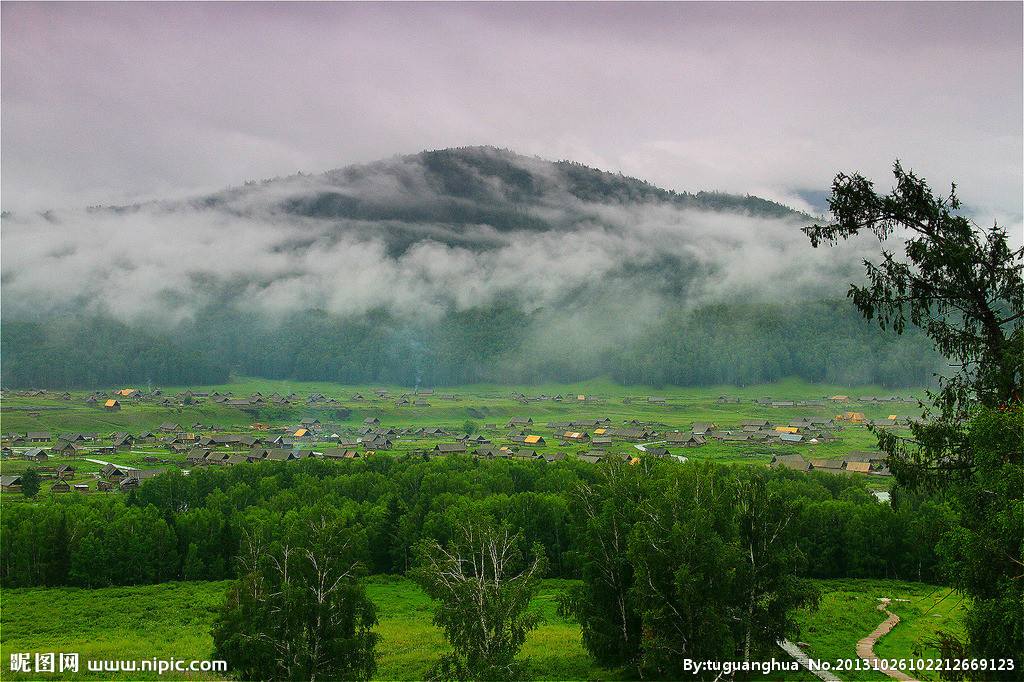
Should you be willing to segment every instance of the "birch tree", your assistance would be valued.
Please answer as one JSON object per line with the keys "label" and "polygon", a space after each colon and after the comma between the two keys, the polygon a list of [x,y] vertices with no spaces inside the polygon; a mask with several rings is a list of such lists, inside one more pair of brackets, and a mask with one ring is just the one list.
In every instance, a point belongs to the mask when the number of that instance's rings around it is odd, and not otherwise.
{"label": "birch tree", "polygon": [[485,517],[466,521],[457,527],[453,538],[445,547],[432,540],[422,543],[417,550],[417,565],[410,575],[437,603],[433,622],[441,628],[454,650],[434,665],[429,674],[433,679],[480,680],[512,680],[525,678],[525,662],[515,660],[528,634],[538,625],[538,616],[528,610],[531,599],[537,594],[546,562],[538,544],[526,552],[522,536]]}
{"label": "birch tree", "polygon": [[243,679],[280,680],[368,680],[376,670],[375,648],[378,637],[372,628],[377,624],[376,611],[361,582],[366,540],[328,510],[315,508],[292,522],[282,540],[270,541],[258,528],[245,531],[242,554],[238,559],[240,578],[229,590],[224,609],[214,628],[215,657],[227,661],[233,674]]}

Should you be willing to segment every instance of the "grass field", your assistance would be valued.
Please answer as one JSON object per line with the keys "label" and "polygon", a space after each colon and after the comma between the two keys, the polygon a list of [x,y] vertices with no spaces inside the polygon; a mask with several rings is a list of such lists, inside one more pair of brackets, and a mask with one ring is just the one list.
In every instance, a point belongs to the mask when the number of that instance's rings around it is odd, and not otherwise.
{"label": "grass field", "polygon": [[[822,589],[821,603],[816,611],[806,611],[799,614],[800,640],[809,644],[804,650],[810,657],[825,660],[856,658],[855,642],[874,630],[887,616],[877,608],[881,597],[888,597],[893,600],[888,608],[902,620],[890,633],[879,640],[875,647],[876,655],[883,658],[937,657],[939,652],[923,644],[939,630],[963,635],[962,617],[965,607],[959,595],[946,588],[919,583],[877,580],[831,580],[820,582]],[[845,673],[838,675],[843,679],[884,680],[890,679],[880,672],[864,671],[855,676]],[[937,673],[922,672],[917,676],[921,679],[938,679]]]}
{"label": "grass field", "polygon": [[[10,653],[77,652],[84,659],[141,659],[146,658],[209,659],[213,645],[209,632],[228,583],[171,583],[150,586],[88,590],[71,588],[3,590],[0,617],[0,659],[5,679],[32,679],[33,675],[11,675],[7,669]],[[846,580],[817,582],[824,596],[818,611],[798,613],[802,640],[811,656],[828,659],[853,657],[855,641],[869,633],[884,617],[875,609],[879,595],[895,599],[891,607],[904,621],[875,647],[879,655],[904,658],[916,651],[917,642],[940,629],[958,631],[963,604],[945,589],[916,583]],[[380,576],[369,579],[368,595],[379,606],[380,632],[378,680],[420,680],[429,665],[447,649],[441,632],[431,624],[431,601],[410,580]],[[557,616],[556,598],[569,581],[548,580],[532,605],[542,616],[542,625],[531,634],[523,650],[535,679],[558,680],[624,679],[622,671],[610,671],[595,665],[581,645],[579,625]],[[878,672],[840,676],[844,679],[876,680],[887,679]],[[72,679],[107,679],[111,674],[84,674]],[[157,675],[134,674],[116,679],[158,679]],[[816,679],[803,672],[784,678],[793,681]],[[212,675],[196,675],[189,679],[212,679]],[[180,679],[166,675],[162,679]]]}
{"label": "grass field", "polygon": [[[864,413],[868,419],[917,415],[918,407],[910,403],[862,403],[775,407],[754,403],[753,399],[769,397],[781,400],[812,400],[834,395],[891,395],[893,391],[875,386],[852,388],[792,381],[749,387],[662,388],[630,387],[597,380],[576,385],[506,386],[479,385],[439,389],[425,407],[398,407],[394,399],[407,391],[399,387],[344,386],[324,383],[241,379],[227,385],[190,387],[198,391],[230,391],[240,398],[258,392],[264,395],[297,393],[301,400],[290,405],[242,409],[205,400],[194,404],[166,406],[147,401],[125,401],[121,412],[109,412],[85,404],[86,392],[72,392],[71,400],[61,400],[53,392],[44,396],[20,396],[7,391],[0,409],[0,432],[48,431],[52,433],[95,432],[104,437],[117,430],[137,434],[166,422],[178,423],[186,430],[196,423],[230,432],[249,432],[252,422],[264,422],[279,431],[308,417],[318,419],[342,437],[353,437],[365,418],[377,417],[385,427],[437,426],[457,434],[469,421],[496,445],[510,444],[505,424],[512,417],[531,417],[536,424],[530,430],[545,437],[547,444],[536,448],[539,452],[583,452],[590,448],[586,444],[561,446],[556,432],[546,427],[547,422],[608,418],[615,427],[632,420],[654,425],[659,430],[689,430],[695,422],[711,422],[722,428],[738,427],[742,420],[760,418],[782,425],[797,417],[832,417],[848,409]],[[705,446],[672,450],[693,459],[765,465],[775,454],[798,452],[806,458],[840,458],[854,451],[873,450],[877,439],[864,426],[848,425],[836,432],[835,442],[793,446],[785,444],[710,442]],[[185,454],[173,453],[157,443],[145,443],[126,451],[91,458],[137,468],[185,467]],[[92,482],[102,465],[84,460],[86,456],[51,457],[45,466],[74,465],[77,470],[74,482]],[[392,453],[427,450],[452,438],[398,438]],[[0,464],[3,474],[20,473],[31,464],[15,457]],[[338,400],[339,405],[306,405],[305,398],[315,391]],[[612,453],[636,453],[635,444],[617,441],[607,450]],[[889,488],[890,479],[871,475],[868,485],[879,490]],[[566,400],[514,400],[515,392],[531,397],[562,395]],[[302,447],[322,449],[333,444],[314,440],[302,443]],[[378,400],[373,389],[386,388],[391,397]],[[742,399],[740,403],[718,403],[721,395]],[[164,388],[163,396],[177,395],[183,387]],[[664,405],[647,402],[652,394],[666,399]],[[143,458],[156,456],[161,463],[146,463]],[[900,396],[924,393],[904,390]],[[441,393],[457,397],[453,400],[440,397]],[[367,399],[352,400],[357,393]],[[94,445],[109,445],[104,439]]]}

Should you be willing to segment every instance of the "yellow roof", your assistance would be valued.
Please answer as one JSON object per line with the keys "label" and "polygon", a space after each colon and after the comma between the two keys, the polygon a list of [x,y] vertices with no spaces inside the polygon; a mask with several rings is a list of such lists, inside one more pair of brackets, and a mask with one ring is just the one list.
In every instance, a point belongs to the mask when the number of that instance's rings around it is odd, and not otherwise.
{"label": "yellow roof", "polygon": [[594,433],[598,435],[602,435],[606,433],[606,429],[604,428],[599,428],[594,430]]}
{"label": "yellow roof", "polygon": [[541,437],[537,435],[530,435],[525,437],[524,442],[529,444],[533,444],[538,443],[541,439]]}
{"label": "yellow roof", "polygon": [[634,457],[630,459],[629,463],[630,465],[634,465],[640,462],[639,458]]}
{"label": "yellow roof", "polygon": [[301,437],[305,436],[308,432],[306,428],[299,428],[294,434],[295,437]]}
{"label": "yellow roof", "polygon": [[785,433],[798,433],[798,428],[794,427],[785,427],[781,426],[774,429],[776,432]]}
{"label": "yellow roof", "polygon": [[848,400],[849,398],[848,396],[842,395],[836,395],[829,398],[832,400]]}
{"label": "yellow roof", "polygon": [[577,396],[577,400],[581,401],[585,401],[586,397],[584,396],[586,395],[580,394]]}
{"label": "yellow roof", "polygon": [[110,399],[105,402],[105,406],[108,407],[112,407],[116,405],[118,401],[114,400],[115,399]]}
{"label": "yellow roof", "polygon": [[123,396],[127,396],[135,392],[135,389],[131,388],[126,388],[116,392],[118,393],[118,394]]}
{"label": "yellow roof", "polygon": [[890,415],[886,418],[894,421],[898,419],[897,415]]}

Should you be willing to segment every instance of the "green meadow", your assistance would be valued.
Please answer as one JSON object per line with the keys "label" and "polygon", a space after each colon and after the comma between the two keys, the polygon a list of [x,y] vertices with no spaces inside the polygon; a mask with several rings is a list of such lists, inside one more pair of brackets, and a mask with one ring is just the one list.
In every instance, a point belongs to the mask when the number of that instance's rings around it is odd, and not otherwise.
{"label": "green meadow", "polygon": [[[228,584],[224,582],[179,582],[154,585],[95,589],[59,588],[8,589],[3,591],[0,618],[0,654],[6,679],[34,679],[40,676],[10,674],[7,666],[11,653],[77,652],[84,659],[142,659],[147,658],[208,659],[212,648],[210,629]],[[799,612],[800,636],[810,656],[825,659],[855,657],[854,644],[885,618],[876,608],[880,596],[894,598],[890,608],[904,620],[875,647],[880,656],[899,658],[934,653],[920,646],[939,630],[960,632],[964,603],[947,589],[918,583],[869,580],[815,581],[823,594],[818,610]],[[441,631],[432,624],[431,600],[412,582],[403,578],[376,576],[368,579],[368,594],[379,608],[378,680],[421,680],[431,663],[447,650]],[[595,664],[582,646],[579,625],[558,616],[556,598],[572,581],[547,580],[532,606],[541,615],[541,625],[531,634],[521,654],[528,659],[532,678],[550,680],[612,680],[629,678],[623,671],[603,669]],[[841,675],[844,680],[885,680],[880,673],[866,672]],[[68,679],[107,679],[111,675],[83,672]],[[132,673],[114,679],[158,679],[157,674]],[[804,671],[781,677],[787,680],[815,680]],[[186,679],[216,679],[213,675],[194,674]],[[180,679],[165,674],[163,679]]]}
{"label": "green meadow", "polygon": [[[560,434],[545,426],[548,422],[608,418],[615,427],[633,420],[656,426],[658,430],[690,430],[694,422],[711,422],[722,428],[738,427],[743,419],[764,419],[782,425],[797,417],[833,417],[846,411],[859,411],[869,419],[920,414],[916,403],[859,403],[857,396],[890,396],[894,391],[877,386],[849,387],[813,384],[797,380],[747,387],[720,386],[707,388],[623,386],[603,380],[570,385],[503,386],[477,385],[437,389],[433,396],[423,396],[429,406],[396,406],[396,399],[411,389],[394,386],[342,386],[337,384],[241,378],[225,385],[187,387],[200,392],[231,392],[237,397],[295,393],[300,397],[291,405],[238,408],[201,398],[188,405],[162,405],[150,400],[124,400],[122,409],[114,413],[85,403],[86,392],[76,391],[65,401],[52,392],[44,396],[21,396],[8,392],[3,398],[0,425],[1,432],[48,431],[52,433],[96,432],[102,437],[121,430],[137,434],[171,421],[189,430],[194,423],[234,432],[251,432],[250,425],[260,421],[279,431],[306,418],[316,418],[343,437],[353,437],[365,418],[379,418],[383,427],[438,426],[456,434],[470,423],[497,446],[509,444],[506,422],[513,417],[531,417],[535,423],[530,430],[545,438],[546,444],[534,447],[541,453],[560,451],[577,454],[591,449],[585,444],[560,445]],[[798,452],[806,458],[841,458],[853,451],[875,450],[876,438],[862,425],[847,425],[835,432],[835,442],[794,446],[782,444],[710,442],[703,447],[671,449],[692,459],[765,465],[777,454]],[[47,466],[70,464],[77,469],[74,482],[89,482],[103,465],[86,461],[86,457],[137,468],[185,466],[185,454],[171,452],[157,443],[144,443],[125,451],[103,456],[50,457]],[[777,408],[752,402],[765,397],[781,400],[819,400],[835,395],[849,395],[852,403]],[[451,442],[451,438],[398,438],[391,453],[429,450],[440,442]],[[22,472],[31,463],[14,459],[3,461],[0,470],[6,474]],[[337,400],[338,405],[306,404],[306,398],[316,392]],[[607,450],[612,453],[636,453],[635,444],[617,441]],[[887,477],[870,477],[870,487],[886,490],[891,483]],[[563,400],[515,400],[516,393],[532,398],[561,395]],[[186,387],[164,387],[162,396],[176,396]],[[301,446],[320,449],[333,444],[309,440]],[[923,390],[896,390],[899,396],[922,396]],[[740,399],[740,403],[720,403],[719,395]],[[651,395],[666,399],[663,405],[647,402]],[[375,389],[388,390],[388,399],[376,398]],[[147,456],[161,461],[146,463]]]}

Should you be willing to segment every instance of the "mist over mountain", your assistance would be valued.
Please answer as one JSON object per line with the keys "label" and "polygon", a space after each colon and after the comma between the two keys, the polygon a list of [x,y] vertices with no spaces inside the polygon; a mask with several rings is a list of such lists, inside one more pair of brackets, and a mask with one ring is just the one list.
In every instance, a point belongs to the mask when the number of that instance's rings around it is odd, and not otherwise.
{"label": "mist over mountain", "polygon": [[791,375],[845,382],[923,383],[935,362],[923,343],[896,346],[840,300],[873,245],[856,241],[847,249],[812,250],[800,230],[812,218],[766,199],[710,192],[680,193],[566,161],[552,162],[493,148],[474,147],[434,151],[311,175],[304,174],[255,182],[193,199],[4,217],[2,254],[4,385],[101,385],[123,381],[190,383],[222,381],[228,373],[355,382],[573,381],[600,375],[637,383],[750,383]]}

